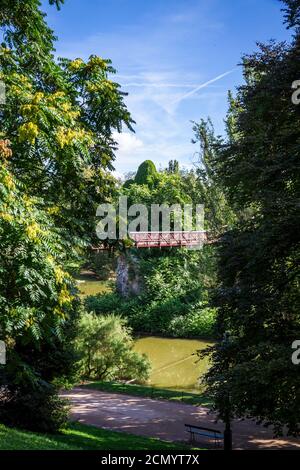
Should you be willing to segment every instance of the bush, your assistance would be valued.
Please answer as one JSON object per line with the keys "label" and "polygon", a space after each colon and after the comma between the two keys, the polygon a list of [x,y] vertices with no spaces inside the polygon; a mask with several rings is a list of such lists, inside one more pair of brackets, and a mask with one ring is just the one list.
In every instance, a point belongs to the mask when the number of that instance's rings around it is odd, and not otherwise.
{"label": "bush", "polygon": [[93,313],[85,313],[81,315],[79,334],[76,341],[77,350],[81,358],[79,362],[79,366],[82,377],[96,380],[131,379],[142,381],[148,379],[150,365],[146,356],[138,353],[133,350],[133,341],[131,335],[131,330],[126,325],[126,321],[115,315],[98,316]]}
{"label": "bush", "polygon": [[153,186],[157,178],[157,172],[156,168],[154,164],[151,160],[145,160],[139,167],[136,174],[134,182],[140,185],[144,185]]}
{"label": "bush", "polygon": [[40,380],[32,390],[29,386],[26,391],[24,388],[8,389],[3,386],[0,394],[1,398],[0,403],[0,421],[14,427],[18,427],[41,432],[53,433],[62,428],[67,424],[68,414],[68,410],[67,401],[58,397],[56,388],[49,384]]}
{"label": "bush", "polygon": [[108,314],[117,313],[121,314],[122,310],[124,306],[124,299],[121,298],[121,296],[114,292],[112,293],[99,294],[92,296],[88,296],[85,300],[85,306],[88,312],[92,311],[99,315],[103,315]]}
{"label": "bush", "polygon": [[195,311],[190,312],[185,316],[181,315],[175,318],[171,321],[169,326],[169,330],[172,336],[179,337],[195,337],[199,336],[207,338],[211,338],[214,336],[215,328],[216,310],[208,307],[199,311],[193,312]]}
{"label": "bush", "polygon": [[147,302],[143,296],[129,299],[125,299],[115,293],[93,296],[86,298],[86,307],[88,311],[93,311],[99,315],[108,315],[112,313],[118,315],[127,320],[129,326],[136,332],[154,334],[162,334],[173,337],[195,337],[212,338],[214,334],[216,313],[215,309],[208,307],[207,302],[195,302],[193,298],[191,302],[187,302],[178,297],[168,298],[162,301],[156,300]]}

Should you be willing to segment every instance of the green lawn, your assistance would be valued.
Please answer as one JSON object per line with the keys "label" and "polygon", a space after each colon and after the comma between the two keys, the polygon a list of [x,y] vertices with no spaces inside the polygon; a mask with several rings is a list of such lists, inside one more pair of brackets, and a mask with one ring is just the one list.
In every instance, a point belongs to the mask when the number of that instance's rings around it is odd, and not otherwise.
{"label": "green lawn", "polygon": [[101,390],[116,393],[120,393],[137,396],[147,397],[155,399],[162,399],[180,401],[187,404],[206,406],[211,406],[211,400],[207,396],[199,394],[200,395],[186,392],[169,390],[163,389],[157,389],[152,387],[133,384],[125,384],[117,382],[110,382],[96,381],[82,386],[82,387]]}
{"label": "green lawn", "polygon": [[77,423],[71,423],[68,427],[59,434],[54,435],[35,433],[7,427],[0,423],[0,450],[174,450],[182,450],[187,449],[187,446],[170,443],[153,438],[146,438],[130,434],[105,430],[91,426],[88,426]]}

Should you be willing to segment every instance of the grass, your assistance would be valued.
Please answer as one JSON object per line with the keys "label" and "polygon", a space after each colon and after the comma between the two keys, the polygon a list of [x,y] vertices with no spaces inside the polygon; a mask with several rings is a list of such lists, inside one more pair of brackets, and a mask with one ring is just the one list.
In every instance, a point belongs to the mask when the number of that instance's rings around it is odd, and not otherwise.
{"label": "grass", "polygon": [[187,446],[159,440],[154,438],[148,438],[130,434],[106,430],[92,426],[89,426],[77,423],[70,423],[68,427],[59,434],[54,435],[37,433],[7,427],[0,423],[0,450],[183,450],[188,448]]}
{"label": "grass", "polygon": [[96,381],[84,385],[81,387],[116,393],[118,393],[151,398],[154,399],[179,401],[187,404],[203,406],[209,407],[212,403],[210,399],[203,394],[197,394],[181,391],[161,389],[141,385],[131,384],[126,384],[118,382],[110,382]]}

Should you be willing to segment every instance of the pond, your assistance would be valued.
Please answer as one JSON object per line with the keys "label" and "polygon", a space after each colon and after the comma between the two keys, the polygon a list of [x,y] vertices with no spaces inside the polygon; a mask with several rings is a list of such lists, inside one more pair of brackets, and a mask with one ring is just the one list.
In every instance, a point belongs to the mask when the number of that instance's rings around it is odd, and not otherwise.
{"label": "pond", "polygon": [[137,340],[135,344],[135,350],[141,353],[145,353],[149,357],[152,368],[149,380],[149,385],[159,388],[172,389],[194,392],[199,392],[201,389],[198,378],[208,369],[208,359],[202,360],[197,362],[198,359],[195,352],[204,348],[211,344],[205,341],[189,339],[177,339],[154,337],[144,337]]}
{"label": "pond", "polygon": [[99,294],[103,294],[112,291],[114,282],[110,280],[99,280],[96,276],[94,272],[90,271],[83,271],[75,277],[77,286],[81,295],[84,296],[94,295]]}
{"label": "pond", "polygon": [[[135,350],[148,356],[151,364],[151,372],[149,380],[149,385],[156,388],[172,389],[193,392],[198,392],[202,389],[199,385],[199,377],[208,369],[208,359],[199,361],[194,352],[203,349],[211,343],[205,341],[190,339],[178,339],[155,337],[143,337],[136,340],[135,345]],[[99,280],[92,271],[82,271],[76,278],[78,288],[82,296],[92,295],[109,292],[113,290],[114,281]]]}

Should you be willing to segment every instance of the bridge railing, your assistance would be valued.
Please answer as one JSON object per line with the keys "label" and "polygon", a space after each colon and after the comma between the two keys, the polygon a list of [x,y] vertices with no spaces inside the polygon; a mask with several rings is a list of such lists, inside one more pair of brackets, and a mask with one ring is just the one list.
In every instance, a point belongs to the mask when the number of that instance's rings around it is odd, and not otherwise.
{"label": "bridge railing", "polygon": [[173,231],[163,232],[154,231],[152,232],[130,232],[129,235],[131,239],[135,242],[135,246],[138,248],[149,247],[147,248],[156,247],[183,247],[198,246],[204,243],[207,239],[207,231]]}

